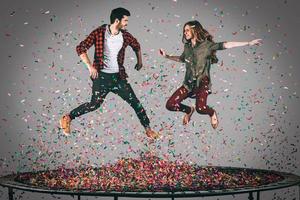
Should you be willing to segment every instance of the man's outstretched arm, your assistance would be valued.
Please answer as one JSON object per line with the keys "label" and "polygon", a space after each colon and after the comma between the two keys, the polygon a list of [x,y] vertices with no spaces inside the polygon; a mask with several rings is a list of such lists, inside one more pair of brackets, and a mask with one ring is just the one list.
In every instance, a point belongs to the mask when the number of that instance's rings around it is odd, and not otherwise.
{"label": "man's outstretched arm", "polygon": [[142,55],[140,47],[139,50],[135,51],[136,56],[137,60],[137,63],[135,67],[136,70],[140,70],[142,67],[143,66],[142,61]]}
{"label": "man's outstretched arm", "polygon": [[138,70],[140,70],[142,67],[143,66],[142,61],[142,57],[141,48],[139,43],[136,38],[132,36],[129,32],[127,32],[126,37],[128,37],[129,41],[130,41],[129,44],[134,51],[136,55],[137,60],[137,64],[135,65],[135,69]]}

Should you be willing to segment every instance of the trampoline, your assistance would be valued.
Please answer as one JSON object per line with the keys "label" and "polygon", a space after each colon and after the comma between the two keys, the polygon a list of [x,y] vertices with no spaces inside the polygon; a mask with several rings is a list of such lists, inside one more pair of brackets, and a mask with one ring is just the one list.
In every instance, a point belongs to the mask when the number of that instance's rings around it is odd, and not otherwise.
{"label": "trampoline", "polygon": [[269,170],[218,166],[201,166],[181,161],[167,161],[152,155],[145,155],[138,159],[128,158],[118,160],[116,163],[103,165],[99,168],[85,167],[78,169],[69,169],[62,167],[55,170],[48,170],[33,172],[27,172],[9,175],[0,177],[0,185],[8,188],[8,192],[9,200],[13,200],[14,190],[19,190],[42,193],[65,195],[77,196],[79,200],[83,196],[108,196],[112,197],[116,200],[120,197],[161,198],[196,197],[219,196],[242,194],[249,193],[248,200],[260,199],[260,193],[263,191],[280,189],[298,185],[300,191],[300,177],[294,174]]}

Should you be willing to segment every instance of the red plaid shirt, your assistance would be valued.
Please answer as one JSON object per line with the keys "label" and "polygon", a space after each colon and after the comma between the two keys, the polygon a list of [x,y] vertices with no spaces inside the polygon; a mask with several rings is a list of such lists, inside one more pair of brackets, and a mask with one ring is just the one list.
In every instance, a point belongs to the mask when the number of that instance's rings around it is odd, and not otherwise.
{"label": "red plaid shirt", "polygon": [[[105,33],[107,25],[105,24],[96,29],[90,33],[88,37],[79,44],[76,48],[77,54],[80,55],[83,53],[86,53],[89,48],[93,45],[95,45],[95,51],[94,56],[93,67],[95,67],[100,73],[100,70],[104,68],[103,64],[104,56],[104,41]],[[128,32],[124,30],[121,30],[123,37],[123,45],[118,54],[117,59],[119,67],[119,74],[121,79],[126,79],[128,76],[125,71],[125,69],[123,65],[124,61],[125,54],[125,50],[128,45],[132,47],[132,49],[136,52],[140,50],[140,45],[136,39]]]}

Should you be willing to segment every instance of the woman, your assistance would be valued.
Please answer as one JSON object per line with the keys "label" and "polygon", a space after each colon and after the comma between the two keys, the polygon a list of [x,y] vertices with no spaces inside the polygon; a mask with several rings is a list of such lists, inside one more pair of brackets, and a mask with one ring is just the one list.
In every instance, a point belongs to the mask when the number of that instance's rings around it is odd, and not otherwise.
{"label": "woman", "polygon": [[[190,120],[192,115],[195,110],[200,114],[209,115],[211,119],[211,124],[214,129],[216,129],[218,125],[218,120],[216,111],[207,105],[207,97],[211,92],[211,85],[210,70],[211,64],[219,62],[216,56],[216,51],[236,47],[257,45],[261,43],[261,39],[253,40],[249,42],[223,42],[215,43],[211,34],[203,28],[199,22],[195,20],[196,21],[190,21],[185,24],[183,28],[183,36],[182,40],[184,44],[184,50],[181,56],[173,56],[169,55],[162,49],[160,49],[160,54],[164,57],[174,61],[186,63],[186,72],[183,84],[180,88],[177,89],[167,102],[166,108],[171,111],[179,111],[184,112],[183,123],[185,126]],[[196,105],[191,107],[182,104],[181,102],[188,97],[196,97]]]}

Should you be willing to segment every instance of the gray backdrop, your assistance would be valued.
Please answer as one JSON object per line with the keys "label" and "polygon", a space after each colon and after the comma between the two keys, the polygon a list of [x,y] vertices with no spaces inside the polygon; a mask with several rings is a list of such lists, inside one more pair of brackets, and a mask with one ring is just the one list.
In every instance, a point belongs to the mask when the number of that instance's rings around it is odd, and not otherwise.
{"label": "gray backdrop", "polygon": [[[104,163],[117,161],[120,157],[138,157],[140,152],[153,148],[159,156],[172,160],[181,159],[185,161],[202,165],[214,165],[269,169],[300,174],[299,129],[299,69],[298,65],[300,44],[297,38],[299,34],[299,3],[295,0],[220,0],[159,0],[86,1],[6,0],[1,3],[1,68],[0,77],[1,97],[0,110],[1,114],[0,127],[0,176],[14,172],[38,170],[48,168],[53,169],[63,164],[67,167],[86,165],[98,166]],[[165,137],[151,146],[147,146],[143,129],[131,107],[114,94],[109,94],[101,109],[83,116],[72,122],[73,134],[68,138],[64,137],[59,129],[58,121],[62,114],[89,100],[91,95],[91,83],[87,69],[80,61],[74,48],[94,29],[104,23],[109,23],[110,10],[120,6],[130,9],[131,13],[128,29],[139,41],[142,47],[144,68],[138,72],[134,68],[136,61],[133,51],[127,48],[125,65],[129,76],[129,81],[147,111],[153,128],[162,132]],[[183,113],[166,111],[165,106],[166,100],[182,83],[185,67],[181,64],[166,60],[158,55],[158,48],[164,48],[168,53],[179,55],[183,48],[181,41],[183,23],[193,19],[199,20],[214,36],[215,41],[247,41],[257,38],[263,38],[263,45],[259,47],[243,47],[217,52],[220,62],[212,67],[213,94],[209,96],[208,103],[217,110],[220,121],[219,129],[215,130],[211,128],[209,116],[193,115],[191,123],[185,127],[181,125]],[[287,189],[262,193],[262,199],[299,199],[297,187]],[[44,195],[16,192],[17,196],[23,199],[53,198],[49,195]],[[7,199],[6,189],[0,188],[0,199]],[[234,199],[247,199],[247,195],[239,195]],[[185,103],[192,105],[195,101],[188,99]],[[68,196],[58,196],[64,199],[73,198]],[[93,58],[93,48],[88,53]],[[233,199],[230,196],[217,199]]]}

